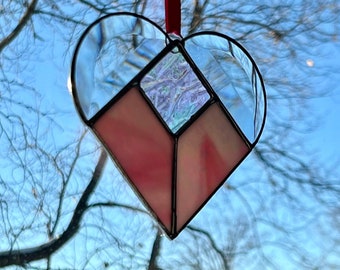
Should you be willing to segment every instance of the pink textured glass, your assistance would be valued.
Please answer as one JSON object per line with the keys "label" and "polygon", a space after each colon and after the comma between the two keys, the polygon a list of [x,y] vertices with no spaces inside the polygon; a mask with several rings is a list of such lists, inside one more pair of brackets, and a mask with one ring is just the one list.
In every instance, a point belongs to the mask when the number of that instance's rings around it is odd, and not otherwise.
{"label": "pink textured glass", "polygon": [[180,230],[187,222],[202,206],[202,205],[224,181],[236,166],[248,154],[250,149],[234,126],[226,116],[218,104],[213,104],[179,137],[178,144],[177,167],[177,230]]}
{"label": "pink textured glass", "polygon": [[98,119],[94,125],[94,129],[105,145],[132,183],[138,190],[153,211],[168,230],[171,231],[171,201],[172,183],[173,139],[161,124],[160,120],[156,116],[140,93],[138,88],[136,87],[131,89],[118,101]]}

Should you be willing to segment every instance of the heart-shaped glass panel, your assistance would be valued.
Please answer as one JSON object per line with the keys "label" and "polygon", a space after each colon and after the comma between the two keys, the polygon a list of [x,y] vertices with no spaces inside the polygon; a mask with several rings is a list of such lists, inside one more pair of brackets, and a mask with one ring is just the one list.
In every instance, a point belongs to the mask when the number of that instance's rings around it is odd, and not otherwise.
{"label": "heart-shaped glass panel", "polygon": [[117,13],[103,17],[90,26],[83,35],[78,44],[72,65],[71,82],[76,106],[84,122],[90,127],[109,153],[121,172],[169,237],[173,238],[177,236],[246,157],[258,141],[264,126],[266,111],[266,101],[263,81],[256,65],[244,48],[234,40],[224,35],[213,32],[201,32],[182,39],[171,39],[158,25],[143,17],[129,13]]}

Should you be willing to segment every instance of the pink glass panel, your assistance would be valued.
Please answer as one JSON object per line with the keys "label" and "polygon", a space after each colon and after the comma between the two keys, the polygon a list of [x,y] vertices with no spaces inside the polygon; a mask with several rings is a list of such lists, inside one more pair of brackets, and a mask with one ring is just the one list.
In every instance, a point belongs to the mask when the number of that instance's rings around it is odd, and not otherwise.
{"label": "pink glass panel", "polygon": [[94,126],[95,130],[106,146],[129,178],[167,229],[171,231],[171,202],[173,147],[173,139],[166,131],[141,95],[138,88],[132,88],[116,103],[98,119]]}
{"label": "pink glass panel", "polygon": [[218,104],[213,104],[182,135],[179,139],[178,144],[177,171],[177,230],[179,230],[213,193],[225,179],[233,169],[245,156],[250,150],[238,132],[225,115]]}

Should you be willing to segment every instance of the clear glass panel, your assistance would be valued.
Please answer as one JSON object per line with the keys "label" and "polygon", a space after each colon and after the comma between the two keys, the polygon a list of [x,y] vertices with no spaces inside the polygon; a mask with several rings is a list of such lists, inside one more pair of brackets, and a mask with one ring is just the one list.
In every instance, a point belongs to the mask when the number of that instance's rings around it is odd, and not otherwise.
{"label": "clear glass panel", "polygon": [[180,137],[178,141],[177,168],[177,228],[179,231],[191,217],[224,181],[226,178],[244,157],[248,154],[250,150],[248,146],[222,110],[220,106],[215,103],[208,108]]}
{"label": "clear glass panel", "polygon": [[171,228],[171,213],[172,205],[171,200],[172,178],[172,171],[174,140],[166,130],[159,120],[155,115],[137,88],[132,88],[95,122],[94,128],[99,137],[122,169],[126,175],[144,198],[159,219],[170,232]]}
{"label": "clear glass panel", "polygon": [[141,86],[170,129],[175,132],[210,99],[210,96],[190,66],[181,53],[174,53],[170,52],[163,58],[161,60],[141,81]]}
{"label": "clear glass panel", "polygon": [[[264,118],[264,91],[262,83],[255,83],[253,77],[259,78],[259,74],[257,73],[252,61],[243,50],[231,41],[226,38],[212,33],[207,34],[202,34],[193,36],[185,40],[185,47],[190,55],[220,98],[223,104],[228,110],[250,142],[254,142],[260,132]],[[256,103],[261,100],[261,104]]]}
{"label": "clear glass panel", "polygon": [[115,15],[106,17],[91,27],[84,38],[81,42],[76,55],[75,74],[75,82],[79,101],[85,117],[89,119],[96,113],[112,98],[135,76],[165,47],[165,36],[159,29],[149,22],[137,17],[130,15]]}

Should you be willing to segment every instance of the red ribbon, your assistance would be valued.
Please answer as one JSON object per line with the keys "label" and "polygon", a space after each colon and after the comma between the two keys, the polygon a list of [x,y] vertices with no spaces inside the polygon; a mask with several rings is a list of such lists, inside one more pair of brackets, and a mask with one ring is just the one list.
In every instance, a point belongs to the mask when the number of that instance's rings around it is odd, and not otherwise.
{"label": "red ribbon", "polygon": [[181,0],[165,0],[165,18],[166,32],[168,33],[172,33],[179,36],[181,35]]}

